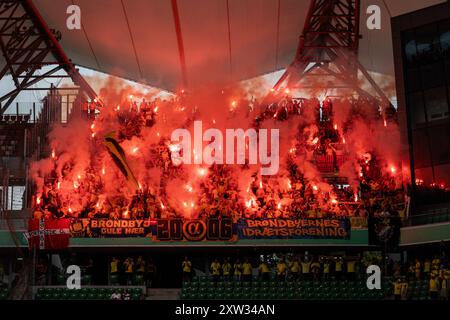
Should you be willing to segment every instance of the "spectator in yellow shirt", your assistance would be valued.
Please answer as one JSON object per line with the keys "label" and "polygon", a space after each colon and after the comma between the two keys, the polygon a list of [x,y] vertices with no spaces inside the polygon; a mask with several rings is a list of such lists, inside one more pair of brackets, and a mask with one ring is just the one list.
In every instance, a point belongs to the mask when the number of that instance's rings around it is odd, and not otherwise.
{"label": "spectator in yellow shirt", "polygon": [[431,271],[431,263],[429,259],[426,259],[424,263],[423,272],[425,277],[428,278],[429,275]]}
{"label": "spectator in yellow shirt", "polygon": [[132,258],[131,257],[127,257],[123,264],[125,271],[125,272],[126,285],[130,285],[132,284],[132,280],[134,268],[134,262]]}
{"label": "spectator in yellow shirt", "polygon": [[397,300],[401,300],[402,287],[402,283],[400,277],[399,280],[398,278],[394,284],[394,299]]}
{"label": "spectator in yellow shirt", "polygon": [[120,261],[115,257],[113,257],[110,264],[110,274],[112,275],[116,275],[118,272],[118,265]]}
{"label": "spectator in yellow shirt", "polygon": [[337,280],[340,280],[342,278],[343,266],[343,258],[341,257],[335,257],[335,275]]}
{"label": "spectator in yellow shirt", "polygon": [[229,258],[226,258],[222,266],[222,273],[225,281],[229,281],[231,276],[231,271],[232,267],[229,261]]}
{"label": "spectator in yellow shirt", "polygon": [[415,259],[415,267],[414,265],[415,276],[416,280],[420,280],[421,278],[421,264],[419,260],[417,259]]}
{"label": "spectator in yellow shirt", "polygon": [[242,264],[239,259],[237,259],[234,264],[233,267],[234,271],[233,274],[236,281],[241,281],[242,271]]}
{"label": "spectator in yellow shirt", "polygon": [[302,277],[304,279],[310,279],[310,270],[311,262],[309,258],[308,257],[304,257],[301,261]]}
{"label": "spectator in yellow shirt", "polygon": [[450,270],[445,270],[444,273],[441,286],[441,296],[443,299],[444,300],[448,300],[449,298],[450,277]]}
{"label": "spectator in yellow shirt", "polygon": [[213,281],[217,282],[218,281],[220,280],[220,276],[221,266],[217,258],[212,262],[212,263],[210,267],[210,271],[213,277]]}
{"label": "spectator in yellow shirt", "polygon": [[263,260],[262,260],[260,264],[258,269],[259,275],[262,281],[269,281],[270,279],[270,269],[267,263]]}
{"label": "spectator in yellow shirt", "polygon": [[329,259],[328,258],[324,258],[326,259],[323,259],[323,278],[326,280],[328,280],[330,276],[330,268],[331,264]]}
{"label": "spectator in yellow shirt", "polygon": [[191,276],[192,272],[191,267],[192,269],[192,264],[188,257],[186,255],[185,258],[183,262],[182,263],[183,281],[184,282],[190,282],[191,280]]}
{"label": "spectator in yellow shirt", "polygon": [[440,260],[438,256],[436,255],[435,255],[431,263],[431,266],[432,270],[438,270],[440,266]]}
{"label": "spectator in yellow shirt", "polygon": [[348,260],[346,263],[347,279],[352,281],[356,279],[356,261],[354,260]]}
{"label": "spectator in yellow shirt", "polygon": [[438,296],[439,288],[439,282],[438,280],[434,274],[432,274],[430,279],[429,282],[429,295],[432,300],[437,300]]}
{"label": "spectator in yellow shirt", "polygon": [[299,260],[296,256],[294,259],[293,257],[293,261],[290,261],[289,264],[289,268],[290,274],[293,280],[296,281],[299,277],[300,265]]}
{"label": "spectator in yellow shirt", "polygon": [[242,280],[245,282],[250,282],[252,279],[252,273],[253,271],[252,266],[248,259],[245,259],[244,263],[242,265]]}

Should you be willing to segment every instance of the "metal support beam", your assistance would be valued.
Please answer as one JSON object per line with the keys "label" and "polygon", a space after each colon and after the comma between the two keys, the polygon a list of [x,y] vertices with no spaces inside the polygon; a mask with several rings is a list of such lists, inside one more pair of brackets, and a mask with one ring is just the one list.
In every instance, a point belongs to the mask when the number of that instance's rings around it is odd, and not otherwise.
{"label": "metal support beam", "polygon": [[[312,0],[306,17],[303,31],[300,37],[295,58],[275,85],[274,92],[279,92],[282,87],[297,88],[304,88],[311,87],[311,83],[316,83],[317,87],[340,88],[347,88],[354,93],[375,99],[377,95],[386,107],[391,103],[367,71],[358,61],[359,31],[360,0]],[[373,94],[361,88],[358,80],[363,80],[372,88]],[[320,84],[321,79],[328,79],[326,84]],[[357,78],[362,75],[362,79]]]}
{"label": "metal support beam", "polygon": [[[39,12],[31,0],[1,0],[0,5],[0,49],[6,63],[0,71],[0,79],[7,75],[11,76],[16,88],[0,98],[0,115],[4,113],[14,99],[23,90],[27,90],[32,85],[48,77],[56,78],[60,75],[52,75],[60,70],[65,72],[61,77],[70,77],[75,85],[89,98],[93,100],[97,97],[96,93],[79,73],[75,66],[67,56],[58,42],[61,38],[60,32],[49,29]],[[44,73],[38,72],[43,66],[55,65],[55,67]]]}

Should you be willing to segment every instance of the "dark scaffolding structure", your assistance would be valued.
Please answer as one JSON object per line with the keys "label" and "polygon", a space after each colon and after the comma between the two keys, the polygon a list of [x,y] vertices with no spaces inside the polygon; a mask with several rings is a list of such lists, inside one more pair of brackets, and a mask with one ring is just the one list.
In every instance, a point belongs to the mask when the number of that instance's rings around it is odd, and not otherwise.
{"label": "dark scaffolding structure", "polygon": [[[4,113],[21,91],[26,90],[35,90],[32,86],[45,79],[66,77],[70,78],[83,96],[92,100],[96,99],[96,93],[79,73],[58,42],[61,38],[61,33],[53,29],[49,29],[44,20],[31,0],[0,0],[0,48],[6,64],[0,68],[0,79],[6,75],[10,75],[16,88],[0,97],[0,116]],[[54,75],[60,71],[64,70],[65,74]],[[43,67],[47,67],[49,69],[41,72]],[[48,90],[51,88],[39,88],[39,90]]]}
{"label": "dark scaffolding structure", "polygon": [[[294,60],[287,68],[274,87],[274,92],[280,91],[284,88],[295,89],[323,88],[327,90],[332,89],[356,93],[361,96],[371,99],[381,100],[384,106],[389,106],[390,102],[384,93],[361,64],[358,59],[360,11],[360,0],[311,0],[311,2]],[[364,88],[368,86],[371,90]]]}
{"label": "dark scaffolding structure", "polygon": [[[30,159],[37,160],[49,154],[50,150],[47,141],[47,135],[55,123],[66,124],[72,116],[81,113],[81,105],[85,102],[91,102],[97,110],[102,105],[94,91],[82,76],[60,46],[61,35],[59,31],[49,28],[31,0],[0,0],[0,48],[2,56],[0,67],[0,79],[9,76],[14,84],[14,88],[0,97],[0,229],[8,229],[17,247],[17,255],[24,259],[19,272],[19,281],[10,293],[10,298],[17,299],[29,298],[31,294],[30,287],[34,282],[34,272],[37,252],[27,252],[21,249],[18,237],[19,230],[26,230],[26,224],[29,214],[28,210],[33,187],[28,180],[28,163]],[[47,92],[43,100],[24,106],[16,102],[15,113],[7,112],[18,95],[25,90],[42,90]],[[72,80],[73,88],[59,88],[52,85],[42,85],[41,81],[53,78],[66,78]],[[20,209],[13,205],[14,193],[17,189],[22,192]],[[23,112],[28,108],[29,112]],[[39,83],[39,87],[34,86]]]}

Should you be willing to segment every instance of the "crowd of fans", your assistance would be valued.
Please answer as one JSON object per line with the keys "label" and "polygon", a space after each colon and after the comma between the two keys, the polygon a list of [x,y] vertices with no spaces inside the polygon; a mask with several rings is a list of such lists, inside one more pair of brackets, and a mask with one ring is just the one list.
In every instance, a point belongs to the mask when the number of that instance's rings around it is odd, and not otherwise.
{"label": "crowd of fans", "polygon": [[152,284],[155,278],[156,271],[156,266],[151,258],[144,258],[143,256],[139,256],[136,258],[129,256],[121,260],[121,259],[114,257],[110,260],[109,269],[109,274],[110,282],[117,282],[117,284],[128,285],[137,284],[144,285],[148,288],[152,287]]}
{"label": "crowd of fans", "polygon": [[[299,99],[285,98],[279,102],[270,104],[264,107],[249,106],[248,117],[253,117],[255,128],[266,120],[275,118],[281,122],[293,116],[304,116],[312,113],[314,117],[313,123],[300,124],[297,131],[295,146],[291,148],[286,158],[287,178],[253,176],[251,184],[244,192],[239,186],[234,167],[227,165],[213,165],[209,167],[199,188],[194,192],[198,194],[198,202],[183,205],[196,207],[196,217],[223,216],[231,217],[235,220],[240,218],[333,217],[366,217],[370,215],[404,216],[404,191],[392,171],[382,168],[379,156],[370,151],[358,160],[361,170],[358,177],[358,182],[351,185],[345,178],[339,182],[322,179],[322,174],[328,172],[338,176],[340,167],[345,160],[345,139],[336,128],[333,121],[333,108],[338,107],[340,102],[335,102],[328,98],[321,102],[317,99]],[[77,209],[73,208],[60,197],[59,190],[61,181],[72,171],[74,165],[69,161],[64,164],[61,177],[55,173],[46,178],[42,190],[38,190],[34,207],[34,218],[60,218],[67,217],[125,219],[163,218],[183,215],[177,209],[170,206],[167,200],[166,186],[169,180],[180,176],[183,168],[172,165],[170,154],[170,146],[165,138],[161,137],[160,141],[152,147],[148,166],[161,168],[162,175],[159,189],[155,190],[144,182],[131,200],[122,195],[109,196],[99,201],[104,185],[101,171],[91,168],[77,181],[73,191],[86,200]],[[157,119],[156,114],[157,104],[144,101],[139,105],[134,101],[128,109],[117,110],[117,114],[119,126],[118,137],[120,141],[140,135],[143,126],[152,127]],[[380,112],[376,102],[360,98],[348,101],[351,106],[350,115],[342,129],[342,133],[347,130],[355,119],[368,117],[367,112],[371,112],[370,117],[376,121],[396,122],[395,109],[392,107]],[[313,179],[305,177],[295,160],[300,156],[315,165],[320,173]],[[325,182],[328,188],[322,190],[319,186]],[[370,108],[361,108],[370,104]]]}
{"label": "crowd of fans", "polygon": [[[436,255],[431,258],[421,259],[417,258],[412,261],[401,262],[388,259],[383,262],[381,256],[347,256],[311,255],[307,253],[303,255],[271,255],[263,256],[259,260],[246,258],[233,260],[229,257],[222,260],[214,259],[209,266],[209,277],[214,281],[240,281],[244,282],[259,281],[311,281],[315,282],[331,280],[340,280],[353,281],[361,279],[367,280],[366,268],[370,265],[378,265],[382,271],[383,277],[389,276],[390,293],[395,300],[405,300],[410,298],[411,290],[408,286],[411,282],[423,280],[427,282],[427,289],[430,299],[448,300],[450,280],[450,262],[445,255]],[[186,256],[181,265],[184,282],[192,282],[193,267],[190,259]]]}
{"label": "crowd of fans", "polygon": [[[228,257],[221,261],[217,258],[212,261],[209,267],[209,273],[214,281],[224,280],[225,281],[239,281],[248,282],[254,280],[268,281],[274,278],[279,281],[315,280],[330,279],[332,277],[338,280],[345,279],[352,280],[356,278],[364,264],[357,256],[329,256],[325,255],[315,256],[308,254],[302,255],[270,255],[261,257],[259,261],[254,259],[244,258],[242,260],[238,258],[233,261]],[[192,264],[188,257],[186,257],[182,263],[183,281],[192,281]]]}

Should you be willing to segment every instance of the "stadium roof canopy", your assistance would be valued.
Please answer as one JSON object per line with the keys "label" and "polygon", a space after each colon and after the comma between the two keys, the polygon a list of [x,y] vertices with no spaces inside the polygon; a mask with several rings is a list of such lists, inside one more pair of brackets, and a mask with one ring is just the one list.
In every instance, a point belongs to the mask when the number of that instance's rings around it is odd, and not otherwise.
{"label": "stadium roof canopy", "polygon": [[[171,0],[33,0],[49,27],[59,30],[62,34],[61,46],[75,64],[172,91],[182,86],[182,78],[179,45],[177,35],[182,38],[186,68],[187,82],[191,87],[214,81],[243,80],[284,68],[293,60],[310,0],[177,0],[179,28],[177,33],[175,14]],[[393,76],[393,65],[390,23],[390,17],[402,14],[442,2],[444,0],[361,0],[361,25],[360,60],[368,70]],[[374,3],[381,8],[382,30],[368,30],[366,26],[366,7]],[[66,26],[67,6],[77,4],[81,10],[82,30],[69,30]]]}

